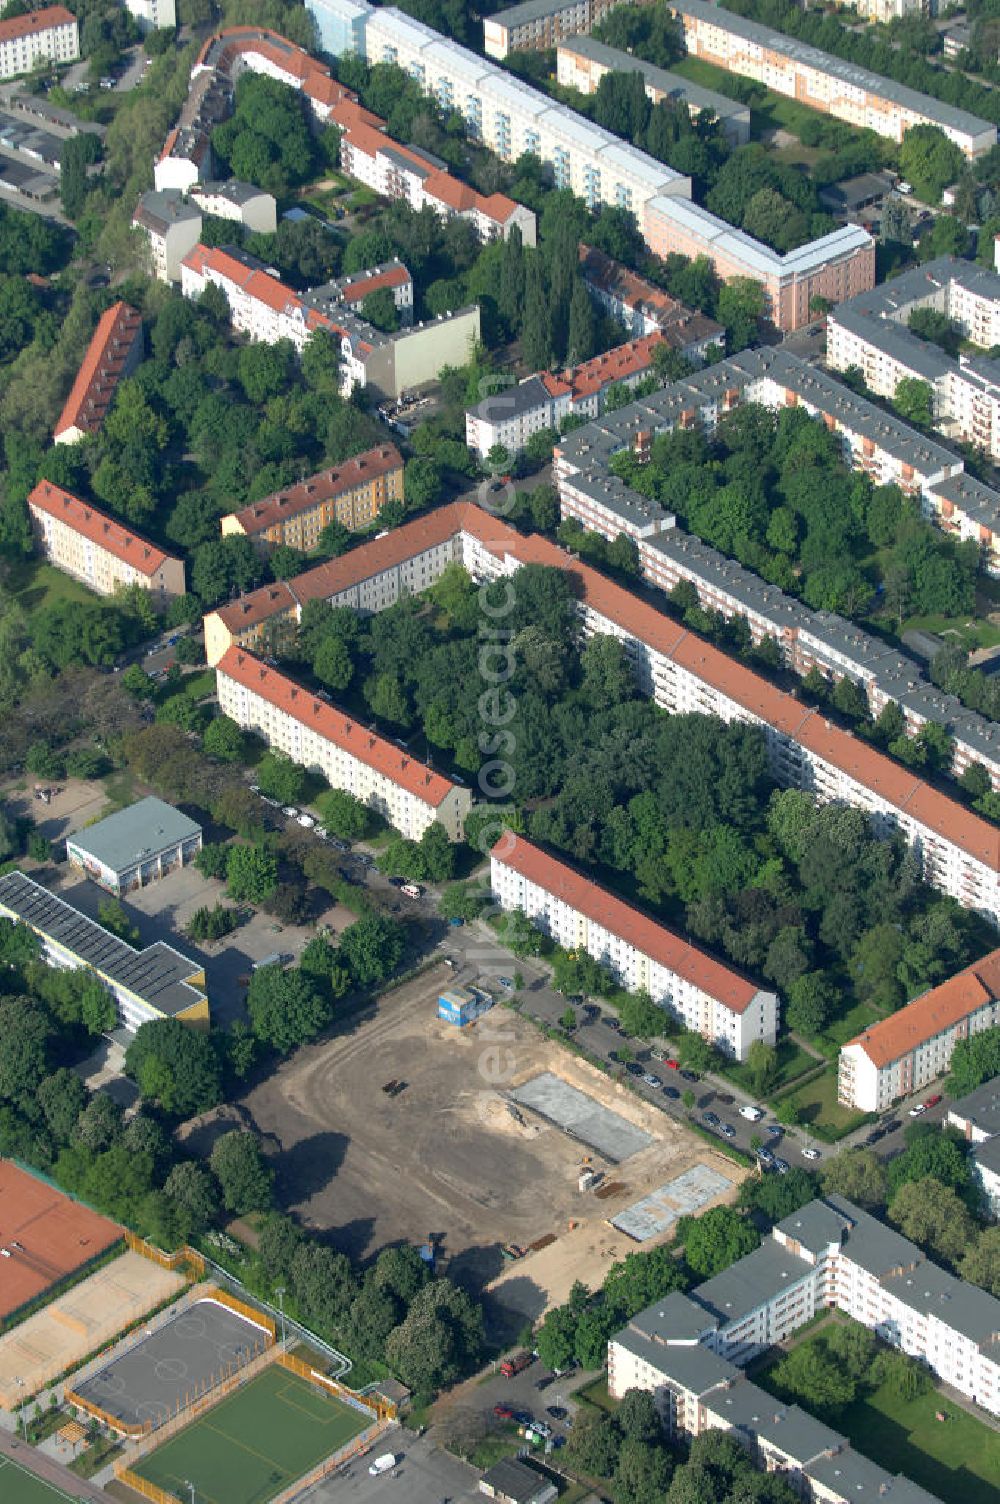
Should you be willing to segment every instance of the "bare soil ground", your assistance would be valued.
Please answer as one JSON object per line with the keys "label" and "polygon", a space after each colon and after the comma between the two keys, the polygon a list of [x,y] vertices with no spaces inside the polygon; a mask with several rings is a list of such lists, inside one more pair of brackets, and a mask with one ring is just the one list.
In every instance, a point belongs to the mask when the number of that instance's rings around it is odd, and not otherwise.
{"label": "bare soil ground", "polygon": [[[500,1276],[497,1295],[512,1310],[534,1315],[564,1297],[575,1277],[594,1285],[610,1262],[638,1246],[607,1224],[617,1212],[693,1164],[717,1162],[711,1150],[676,1122],[542,1035],[510,1010],[499,1007],[463,1031],[436,1018],[436,996],[451,983],[451,973],[441,965],[388,994],[369,1015],[347,1023],[343,1034],[299,1052],[241,1102],[274,1154],[279,1198],[309,1226],[329,1233],[331,1242],[356,1258],[367,1258],[389,1242],[436,1239],[453,1275],[480,1290]],[[622,1189],[603,1199],[578,1191],[577,1176],[589,1150],[555,1127],[508,1103],[504,1092],[543,1071],[552,1071],[653,1135],[653,1143],[618,1166],[606,1166],[593,1154],[591,1164]],[[528,1245],[553,1236],[546,1248],[506,1267],[499,1252],[504,1242]],[[391,1098],[381,1088],[390,1079],[406,1081],[405,1090]],[[741,1173],[727,1161],[723,1169],[737,1182]]]}

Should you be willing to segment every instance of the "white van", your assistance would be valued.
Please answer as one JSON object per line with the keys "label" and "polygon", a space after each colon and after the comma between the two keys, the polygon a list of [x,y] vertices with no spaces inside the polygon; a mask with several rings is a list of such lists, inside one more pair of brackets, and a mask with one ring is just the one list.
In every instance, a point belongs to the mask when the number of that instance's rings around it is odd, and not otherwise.
{"label": "white van", "polygon": [[397,1459],[394,1454],[390,1452],[377,1457],[369,1466],[369,1474],[373,1476],[378,1476],[391,1470],[396,1464]]}
{"label": "white van", "polygon": [[764,1117],[764,1113],[762,1109],[756,1106],[750,1105],[744,1105],[739,1108],[739,1115],[745,1119],[755,1122],[759,1121]]}

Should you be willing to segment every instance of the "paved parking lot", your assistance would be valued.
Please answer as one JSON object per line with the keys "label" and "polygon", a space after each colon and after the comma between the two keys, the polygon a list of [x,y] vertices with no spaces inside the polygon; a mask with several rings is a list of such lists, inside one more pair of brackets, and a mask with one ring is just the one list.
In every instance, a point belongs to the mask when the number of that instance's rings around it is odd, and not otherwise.
{"label": "paved parking lot", "polygon": [[483,1496],[477,1493],[478,1471],[439,1448],[426,1436],[417,1439],[405,1431],[389,1432],[375,1450],[378,1454],[391,1449],[402,1460],[391,1474],[371,1478],[368,1472],[370,1455],[352,1462],[332,1477],[319,1483],[299,1496],[306,1504],[376,1504],[469,1504]]}

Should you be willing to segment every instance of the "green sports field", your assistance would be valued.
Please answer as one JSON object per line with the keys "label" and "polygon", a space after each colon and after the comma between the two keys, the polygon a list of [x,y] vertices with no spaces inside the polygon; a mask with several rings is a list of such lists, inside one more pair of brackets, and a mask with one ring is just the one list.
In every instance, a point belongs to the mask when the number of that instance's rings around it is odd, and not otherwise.
{"label": "green sports field", "polygon": [[0,1498],[4,1504],[70,1504],[74,1497],[48,1484],[6,1457],[0,1457]]}
{"label": "green sports field", "polygon": [[275,1363],[140,1460],[133,1471],[185,1501],[189,1496],[189,1485],[193,1483],[198,1504],[264,1504],[365,1428],[368,1422],[361,1412],[317,1391],[316,1387]]}

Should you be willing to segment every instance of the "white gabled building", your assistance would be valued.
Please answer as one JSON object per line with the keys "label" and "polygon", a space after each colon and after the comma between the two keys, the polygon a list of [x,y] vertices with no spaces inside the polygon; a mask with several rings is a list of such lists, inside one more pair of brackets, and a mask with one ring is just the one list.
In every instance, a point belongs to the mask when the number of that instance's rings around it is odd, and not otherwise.
{"label": "white gabled building", "polygon": [[1000,949],[977,961],[848,1042],[840,1051],[838,1071],[838,1099],[845,1105],[867,1112],[882,1112],[896,1100],[920,1090],[947,1071],[955,1045],[964,1038],[1000,1024]]}
{"label": "white gabled building", "polygon": [[491,850],[491,885],[494,896],[504,912],[520,911],[565,950],[583,950],[608,969],[629,992],[644,990],[685,1025],[737,1060],[744,1060],[752,1043],[775,1044],[779,1007],[775,993],[759,989],[756,984],[551,856],[526,839],[507,830]]}
{"label": "white gabled building", "polygon": [[79,58],[79,28],[76,16],[62,5],[32,10],[0,21],[0,78],[5,79],[28,73],[42,64],[65,64]]}
{"label": "white gabled building", "polygon": [[466,815],[471,807],[471,793],[326,702],[244,650],[232,646],[217,664],[217,687],[220,709],[243,729],[257,732],[270,747],[282,752],[302,766],[321,774],[333,788],[346,790],[378,813],[405,837],[416,841],[435,820],[443,826],[451,842],[461,839]]}

